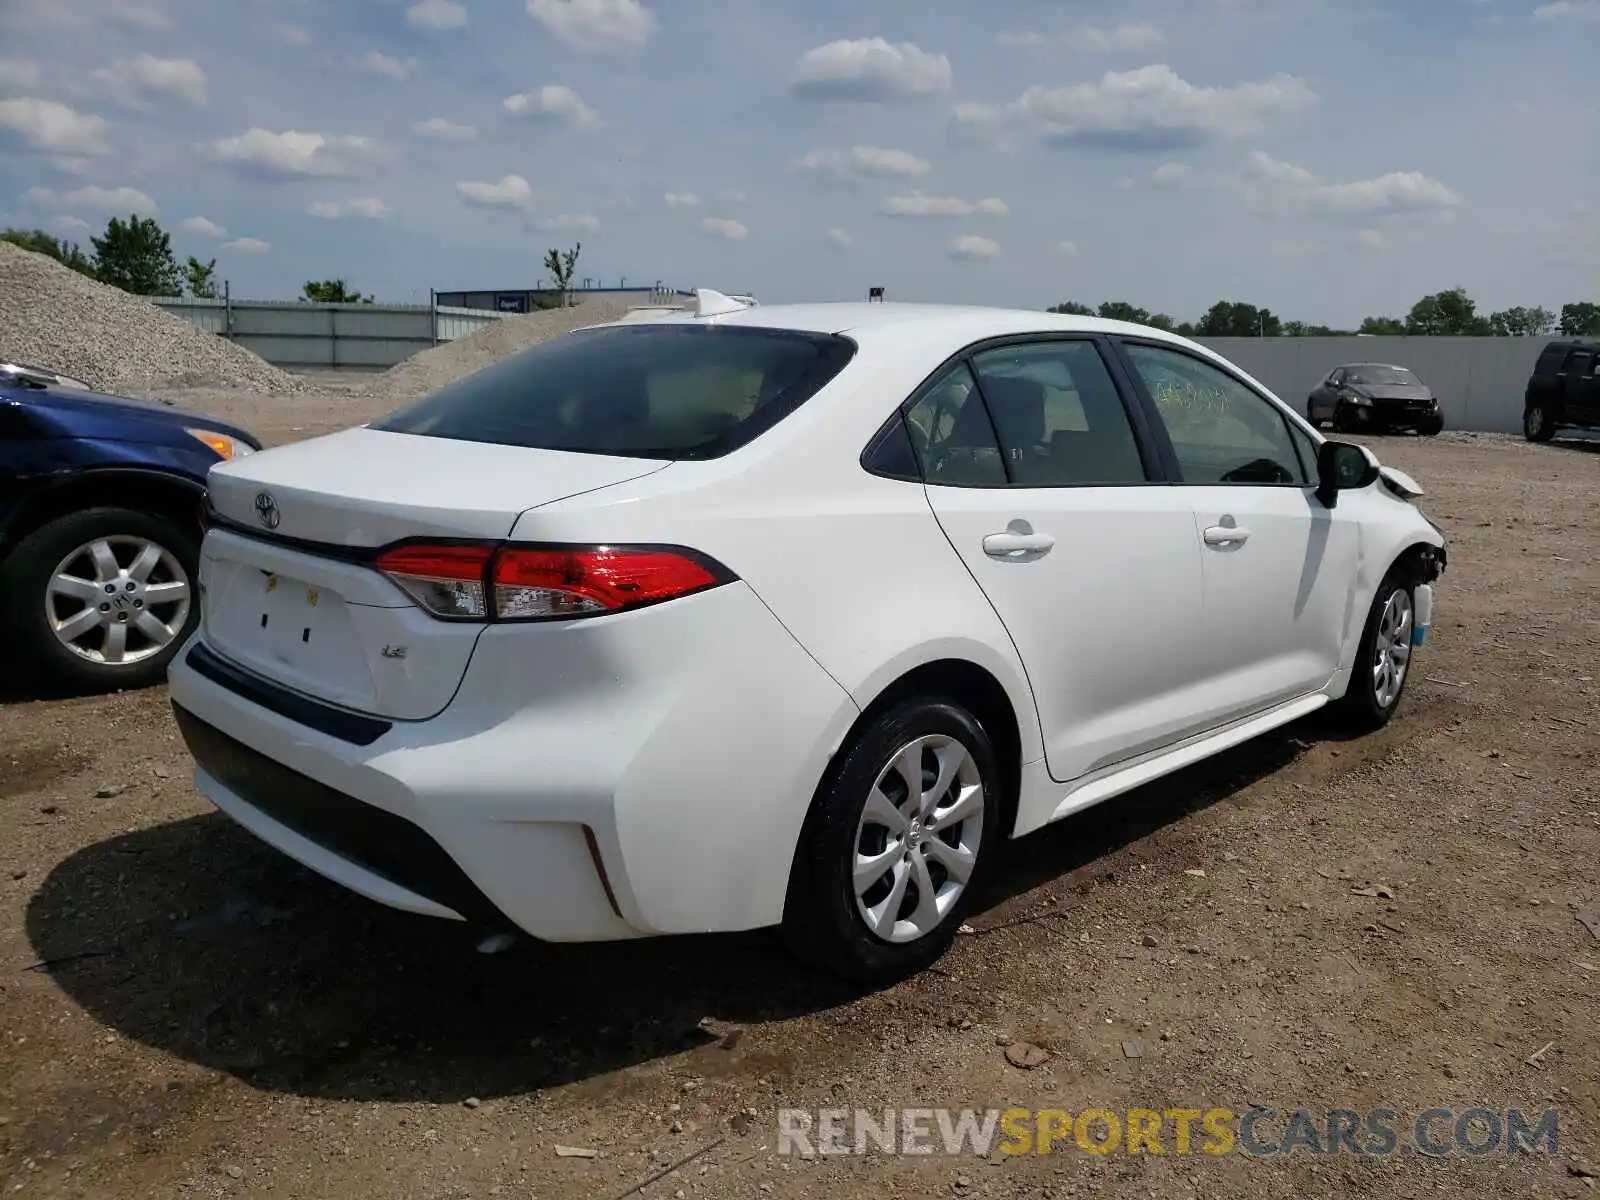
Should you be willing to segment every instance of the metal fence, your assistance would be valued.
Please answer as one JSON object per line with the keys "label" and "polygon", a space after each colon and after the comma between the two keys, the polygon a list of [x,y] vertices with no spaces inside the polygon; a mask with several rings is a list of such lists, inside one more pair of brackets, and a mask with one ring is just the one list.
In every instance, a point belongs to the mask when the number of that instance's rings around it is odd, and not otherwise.
{"label": "metal fence", "polygon": [[1455,337],[1405,336],[1401,337],[1207,338],[1196,339],[1235,363],[1301,412],[1310,393],[1335,367],[1356,362],[1386,363],[1407,367],[1434,391],[1447,429],[1519,433],[1526,385],[1539,353],[1552,337]]}
{"label": "metal fence", "polygon": [[208,332],[230,338],[274,365],[290,369],[386,369],[422,350],[469,334],[505,317],[499,312],[437,305],[334,304],[290,301],[178,298],[153,298],[158,306]]}

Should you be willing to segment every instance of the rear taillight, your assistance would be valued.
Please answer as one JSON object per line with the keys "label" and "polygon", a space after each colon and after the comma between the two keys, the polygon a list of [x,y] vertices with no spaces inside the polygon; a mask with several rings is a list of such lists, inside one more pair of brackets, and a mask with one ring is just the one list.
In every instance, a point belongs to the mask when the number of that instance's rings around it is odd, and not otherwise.
{"label": "rear taillight", "polygon": [[430,615],[449,619],[482,620],[489,616],[486,578],[488,565],[494,553],[494,547],[478,545],[413,544],[400,546],[380,554],[376,565]]}
{"label": "rear taillight", "polygon": [[676,547],[544,546],[506,546],[406,544],[382,553],[375,564],[431,615],[447,619],[521,621],[583,617],[636,608],[683,596],[729,581],[735,577],[721,565],[697,553]]}

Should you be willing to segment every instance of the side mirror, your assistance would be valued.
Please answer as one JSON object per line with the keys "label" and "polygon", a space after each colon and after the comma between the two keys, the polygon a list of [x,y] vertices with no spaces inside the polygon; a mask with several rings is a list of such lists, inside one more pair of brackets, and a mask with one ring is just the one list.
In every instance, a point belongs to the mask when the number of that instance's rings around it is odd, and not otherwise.
{"label": "side mirror", "polygon": [[1321,445],[1318,455],[1318,482],[1317,497],[1326,508],[1335,507],[1338,491],[1370,487],[1379,477],[1380,466],[1375,456],[1366,447],[1353,443],[1329,440]]}

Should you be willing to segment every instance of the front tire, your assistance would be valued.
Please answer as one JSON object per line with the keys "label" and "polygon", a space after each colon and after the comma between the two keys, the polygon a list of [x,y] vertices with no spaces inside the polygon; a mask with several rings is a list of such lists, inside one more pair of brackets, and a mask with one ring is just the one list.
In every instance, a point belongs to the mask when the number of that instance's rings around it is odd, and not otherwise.
{"label": "front tire", "polygon": [[1415,609],[1413,587],[1402,577],[1393,573],[1380,584],[1364,628],[1348,688],[1335,711],[1341,723],[1354,732],[1369,732],[1385,726],[1397,709],[1409,674]]}
{"label": "front tire", "polygon": [[82,693],[141,688],[164,680],[169,662],[194,629],[200,615],[196,586],[199,553],[196,535],[166,516],[112,507],[96,507],[54,518],[24,538],[0,565],[0,612],[11,651],[39,676],[48,689]]}
{"label": "front tire", "polygon": [[1530,442],[1540,443],[1551,441],[1556,431],[1556,425],[1549,410],[1542,402],[1526,406],[1524,416],[1524,436]]}
{"label": "front tire", "polygon": [[938,959],[948,947],[971,902],[974,887],[991,863],[999,837],[1002,780],[992,743],[976,717],[956,704],[932,698],[907,700],[882,713],[863,730],[820,785],[795,858],[782,928],[790,947],[806,961],[858,983],[881,985],[920,971]]}
{"label": "front tire", "polygon": [[1444,429],[1444,423],[1442,417],[1437,415],[1419,425],[1418,434],[1424,437],[1435,437]]}

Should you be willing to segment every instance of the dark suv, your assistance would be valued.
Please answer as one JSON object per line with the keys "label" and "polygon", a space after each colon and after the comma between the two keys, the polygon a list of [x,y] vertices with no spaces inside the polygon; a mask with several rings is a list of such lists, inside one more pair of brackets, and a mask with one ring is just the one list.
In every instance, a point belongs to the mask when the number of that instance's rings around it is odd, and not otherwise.
{"label": "dark suv", "polygon": [[1537,442],[1549,441],[1561,428],[1600,429],[1600,341],[1592,339],[1561,339],[1549,343],[1540,354],[1526,388],[1523,425],[1526,439]]}

